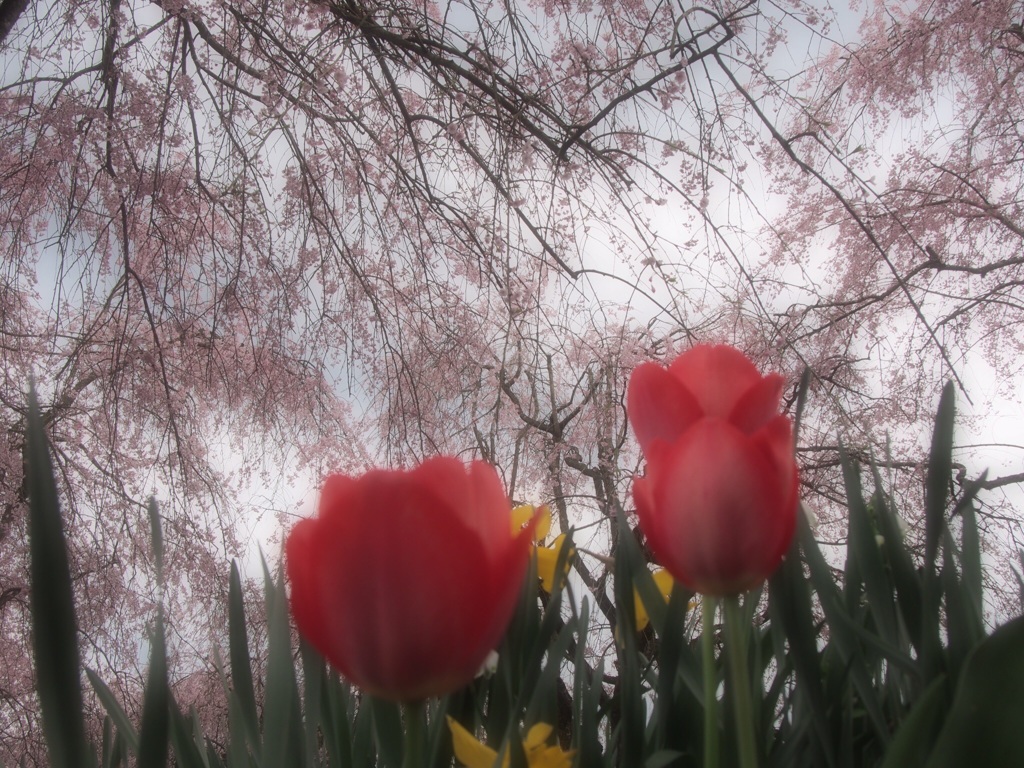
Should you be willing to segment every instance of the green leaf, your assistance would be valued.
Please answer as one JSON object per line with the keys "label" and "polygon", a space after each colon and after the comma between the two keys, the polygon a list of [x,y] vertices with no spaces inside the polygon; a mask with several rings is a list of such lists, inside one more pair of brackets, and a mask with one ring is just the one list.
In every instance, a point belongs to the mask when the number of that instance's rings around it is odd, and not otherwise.
{"label": "green leaf", "polygon": [[300,699],[292,656],[291,637],[286,596],[282,577],[273,580],[264,562],[265,581],[265,592],[268,604],[268,656],[265,694],[264,723],[263,765],[284,768],[303,765],[305,760],[304,740],[302,732]]}
{"label": "green leaf", "polygon": [[892,588],[887,579],[884,564],[875,529],[864,501],[859,472],[841,442],[840,447],[840,457],[847,497],[849,521],[848,554],[858,563],[858,570],[864,585],[868,607],[885,642],[898,645],[899,637],[896,625]]}
{"label": "green leaf", "polygon": [[[562,600],[566,589],[559,589],[547,597],[542,617],[532,644],[525,658],[525,667],[521,675],[521,684],[513,710],[514,714],[528,706],[529,713],[534,716],[538,715],[536,708],[537,688],[543,684],[546,692],[552,696],[551,701],[554,701],[554,681],[544,665],[545,656],[550,659],[552,653],[564,653],[572,634],[565,631],[561,610]],[[555,574],[564,573],[569,554],[573,549],[573,531],[569,530],[559,551],[555,566]],[[552,650],[556,642],[560,650]]]}
{"label": "green leaf", "polygon": [[[210,751],[208,741],[204,738],[197,710],[193,707],[190,708],[192,727],[192,736],[196,752],[202,764],[202,768],[212,768],[210,760]],[[180,716],[181,714],[175,702],[172,710],[175,715]]]}
{"label": "green leaf", "polygon": [[638,762],[646,758],[645,726],[645,716],[638,651],[636,647],[634,592],[633,586],[640,570],[648,570],[624,516],[619,516],[615,555],[614,574],[614,589],[617,623],[614,629],[619,660],[619,684],[617,692],[620,705],[620,720],[618,726],[618,753],[620,761]]}
{"label": "green leaf", "polygon": [[496,760],[495,765],[505,765],[505,759],[507,754],[509,768],[529,768],[529,766],[525,752],[522,739],[518,732],[515,723],[511,723],[504,740],[498,753],[498,760]]}
{"label": "green leaf", "polygon": [[975,647],[961,672],[952,706],[927,764],[928,768],[961,768],[970,764],[987,768],[1015,768],[1024,762],[1024,748],[1021,741],[1021,726],[1024,721],[1024,617],[1020,617],[1001,627]]}
{"label": "green leaf", "polygon": [[[542,619],[538,605],[538,581],[536,557],[531,556],[526,577],[521,589],[514,616],[500,646],[498,667],[494,675],[486,682],[488,703],[484,730],[497,743],[502,739],[509,723],[517,716],[524,703],[523,688],[530,684],[526,678],[529,671],[537,672],[539,668],[533,660],[539,660],[545,646],[538,641]],[[560,562],[562,553],[568,551],[568,547],[562,547],[559,556]]]}
{"label": "green leaf", "polygon": [[581,734],[579,746],[579,766],[585,766],[597,765],[602,755],[602,743],[600,739],[601,734],[599,729],[601,700],[601,696],[603,692],[604,670],[604,659],[596,662],[591,680],[585,680],[583,686],[584,700],[581,706],[581,715],[580,722]]}
{"label": "green leaf", "polygon": [[659,750],[651,755],[644,763],[644,768],[664,768],[673,765],[683,757],[683,753],[675,750]]}
{"label": "green leaf", "polygon": [[321,656],[307,643],[300,636],[300,655],[303,673],[303,723],[305,727],[305,738],[307,765],[312,768],[312,761],[318,750],[323,716],[321,709],[322,698],[321,691],[325,676],[324,672],[325,664]]}
{"label": "green leaf", "polygon": [[575,626],[577,632],[572,684],[573,696],[572,746],[577,752],[575,766],[600,766],[602,752],[601,731],[599,727],[601,698],[604,691],[602,682],[604,677],[603,660],[597,659],[592,671],[589,666],[588,659],[590,616],[590,604],[588,598],[583,596],[579,613],[575,615],[575,603],[573,603]]}
{"label": "green leaf", "polygon": [[[100,764],[105,768],[112,768],[121,757],[118,748],[120,743],[113,729],[110,716],[104,716],[101,756]],[[0,761],[0,767],[4,764]]]}
{"label": "green leaf", "polygon": [[352,753],[352,742],[351,727],[354,711],[349,708],[351,694],[347,685],[341,681],[337,674],[325,666],[322,671],[323,679],[321,686],[321,710],[323,718],[323,734],[329,768],[339,768],[350,765]]}
{"label": "green leaf", "polygon": [[132,753],[137,755],[139,747],[139,741],[138,732],[109,688],[93,670],[86,668],[86,674],[93,688],[120,735],[125,738]]}
{"label": "green leaf", "polygon": [[979,623],[983,623],[983,582],[979,534],[974,496],[981,487],[987,475],[987,470],[977,481],[970,484],[970,489],[958,503],[956,511],[962,520],[961,547],[960,556],[964,589]]}
{"label": "green leaf", "polygon": [[644,567],[636,570],[634,586],[644,608],[647,612],[649,620],[657,635],[662,636],[667,614],[667,604],[654,580],[654,576],[648,568]]}
{"label": "green leaf", "polygon": [[193,709],[193,718],[192,723],[185,717],[172,697],[170,705],[170,738],[175,758],[175,765],[181,768],[210,768],[209,760],[206,754],[206,750],[199,733],[198,718]]}
{"label": "green leaf", "polygon": [[811,594],[808,582],[804,575],[798,536],[794,538],[786,557],[769,581],[769,611],[773,626],[781,626],[789,645],[788,660],[792,663],[796,674],[797,685],[793,695],[806,698],[806,704],[800,708],[803,714],[809,721],[810,730],[815,736],[818,750],[827,765],[835,765],[835,747],[832,740],[827,718],[828,710],[822,686],[823,677],[817,643],[817,631],[812,611]]}
{"label": "green leaf", "polygon": [[452,696],[443,696],[437,703],[427,707],[428,720],[427,739],[427,754],[423,764],[430,768],[438,768],[450,766],[452,758],[450,732],[446,720]]}
{"label": "green leaf", "polygon": [[889,728],[878,698],[878,694],[858,643],[857,624],[846,612],[830,569],[820,551],[804,516],[800,516],[798,527],[801,546],[807,559],[811,581],[818,596],[830,629],[829,647],[837,654],[852,680],[854,687],[868,715],[876,736],[884,745],[889,740]]}
{"label": "green leaf", "polygon": [[237,699],[248,740],[258,756],[260,749],[260,738],[247,632],[243,595],[237,562],[233,560],[231,565],[229,587],[229,656],[232,688]]}
{"label": "green leaf", "polygon": [[883,537],[882,549],[895,587],[899,614],[909,634],[910,641],[914,643],[920,653],[922,618],[922,584],[912,558],[905,545],[900,524],[890,502],[882,491],[883,483],[877,465],[872,464],[873,477],[876,490],[872,502],[880,532]]}
{"label": "green leaf", "polygon": [[687,741],[692,741],[691,734],[678,726],[688,716],[698,718],[702,717],[702,702],[685,686],[676,686],[681,673],[681,665],[687,663],[683,656],[690,653],[686,635],[686,616],[691,593],[676,582],[672,589],[659,638],[657,653],[658,665],[658,678],[655,685],[656,694],[655,705],[656,746],[661,750],[675,751],[683,748]]}
{"label": "green leaf", "polygon": [[945,511],[952,475],[952,454],[955,417],[954,388],[952,381],[944,386],[935,420],[926,479],[925,510],[926,514],[925,539],[925,569],[934,569],[941,533],[945,523]]}
{"label": "green leaf", "polygon": [[169,744],[169,733],[170,695],[167,676],[167,664],[162,606],[158,606],[156,621],[151,641],[151,654],[143,707],[142,722],[140,727],[138,761],[139,768],[162,768],[166,766]]}
{"label": "green leaf", "polygon": [[925,486],[925,552],[921,636],[918,642],[923,667],[927,673],[938,669],[941,643],[940,608],[941,595],[937,575],[937,555],[943,531],[946,527],[946,506],[952,475],[952,452],[955,417],[954,388],[952,382],[947,382],[942,392],[934,426]]}
{"label": "green leaf", "polygon": [[372,714],[375,742],[381,768],[401,768],[403,759],[404,733],[400,707],[396,703],[373,696],[368,696],[363,698],[363,705],[370,707]]}
{"label": "green leaf", "polygon": [[372,713],[372,708],[369,704],[370,696],[362,696],[359,702],[353,725],[352,748],[352,760],[351,765],[355,768],[374,768],[376,764],[374,745],[374,725]]}
{"label": "green leaf", "polygon": [[946,710],[946,688],[947,678],[941,674],[928,687],[918,699],[895,735],[887,751],[881,768],[918,768],[924,765],[930,748],[942,723]]}
{"label": "green leaf", "polygon": [[[562,663],[573,640],[572,628],[567,626],[562,628],[548,644],[546,657],[537,659],[538,668],[543,665],[533,690],[525,715],[524,723],[531,725],[541,722],[554,723],[558,720],[556,704]],[[553,610],[549,605],[549,611]],[[557,614],[557,608],[553,612]]]}
{"label": "green leaf", "polygon": [[43,427],[34,385],[30,385],[25,457],[29,506],[28,527],[30,548],[31,606],[32,632],[38,694],[42,711],[43,727],[52,768],[78,768],[86,764],[95,764],[95,754],[87,747],[82,713],[83,709],[77,629],[66,544],[47,439]]}
{"label": "green leaf", "polygon": [[984,636],[984,627],[980,615],[975,612],[970,596],[959,578],[953,554],[955,547],[952,536],[947,529],[943,534],[944,543],[943,550],[944,566],[939,575],[945,600],[945,607],[947,634],[947,662],[949,675],[954,678],[959,674],[962,665],[975,646]]}

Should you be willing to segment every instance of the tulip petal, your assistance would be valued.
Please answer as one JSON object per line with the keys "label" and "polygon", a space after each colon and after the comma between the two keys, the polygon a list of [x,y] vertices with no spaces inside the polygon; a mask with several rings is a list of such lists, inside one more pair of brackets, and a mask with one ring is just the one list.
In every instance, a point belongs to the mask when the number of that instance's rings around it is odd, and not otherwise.
{"label": "tulip petal", "polygon": [[786,418],[778,415],[780,400],[785,380],[780,374],[770,373],[758,381],[738,400],[728,416],[729,422],[748,434],[753,433],[775,418]]}
{"label": "tulip petal", "polygon": [[360,506],[361,487],[356,479],[345,475],[333,474],[325,478],[318,502],[318,513],[321,517],[339,514],[346,514]]}
{"label": "tulip petal", "polygon": [[[314,591],[327,634],[323,654],[351,680],[370,692],[408,700],[445,692],[472,678],[490,649],[478,644],[490,614],[491,568],[477,535],[458,522],[453,512],[428,489],[410,481],[410,474],[370,472],[362,478],[363,499],[372,499],[377,510],[360,510],[347,518],[336,515],[321,519],[317,536],[309,547],[319,591]],[[380,515],[386,516],[387,524],[381,524]]]}
{"label": "tulip petal", "polygon": [[494,558],[498,556],[498,551],[508,544],[510,536],[511,507],[499,477],[492,466],[482,461],[474,461],[467,466],[454,457],[439,456],[430,458],[406,474],[408,481],[430,489],[443,504],[445,508],[459,517],[463,525],[478,534],[488,556]]}
{"label": "tulip petal", "polygon": [[[727,418],[746,392],[761,380],[761,375],[752,362],[739,350],[727,345],[696,345],[675,360],[668,369],[670,374],[684,384],[696,400],[705,416]],[[652,419],[658,419],[658,414],[652,414]]]}
{"label": "tulip petal", "polygon": [[796,467],[793,453],[792,424],[787,416],[778,415],[766,423],[762,428],[752,435],[752,441],[763,450],[778,470],[781,487],[787,488],[790,484]]}
{"label": "tulip petal", "polygon": [[292,611],[298,628],[314,647],[321,651],[329,645],[329,636],[322,609],[323,601],[313,559],[309,554],[318,536],[319,521],[314,519],[301,520],[293,529],[286,540],[285,557],[286,570],[291,587],[291,601]]}
{"label": "tulip petal", "polygon": [[641,526],[657,520],[651,531],[644,529],[650,544],[663,565],[692,590],[720,597],[752,588],[777,566],[779,556],[774,546],[766,547],[765,542],[775,543],[789,526],[789,511],[783,509],[790,491],[781,487],[778,469],[760,445],[723,420],[705,419],[695,425],[649,470],[648,487],[637,497]]}
{"label": "tulip petal", "polygon": [[485,614],[490,618],[480,632],[479,644],[489,651],[497,646],[507,629],[518,602],[522,586],[529,564],[529,551],[531,546],[530,531],[526,529],[506,547],[503,555],[492,567],[488,581],[488,609]]}
{"label": "tulip petal", "polygon": [[660,557],[656,542],[661,542],[665,537],[661,528],[662,516],[657,514],[653,494],[653,486],[649,476],[651,471],[651,462],[648,460],[648,475],[643,477],[634,477],[633,490],[634,501],[641,529],[644,533],[658,561],[663,563],[664,559]]}
{"label": "tulip petal", "polygon": [[700,405],[688,389],[664,368],[657,364],[648,362],[636,367],[630,377],[627,395],[627,410],[630,422],[642,450],[646,453],[653,442],[657,440],[672,442],[702,415]]}
{"label": "tulip petal", "polygon": [[[454,512],[474,510],[475,504],[475,494],[467,474],[466,466],[456,458],[447,456],[430,457],[407,473],[397,472],[393,474],[397,482],[407,483],[412,487],[417,486],[430,489],[438,500]],[[471,525],[468,519],[465,525]]]}
{"label": "tulip petal", "polygon": [[292,609],[301,632],[346,678],[366,691],[392,700],[409,701],[448,693],[468,683],[504,633],[515,608],[528,564],[535,519],[513,537],[508,500],[493,468],[478,462],[465,469],[456,458],[429,460],[410,472],[373,470],[360,477],[331,476],[325,483],[316,518],[298,523],[285,543]]}
{"label": "tulip petal", "polygon": [[[633,493],[639,523],[656,562],[670,569],[677,579],[683,579],[677,567],[670,565],[675,559],[667,545],[672,534],[666,532],[663,524],[666,516],[658,510],[654,496],[654,487],[652,476],[653,464],[648,461],[648,476],[634,478]],[[643,630],[638,621],[636,629]]]}
{"label": "tulip petal", "polygon": [[795,529],[799,496],[799,476],[793,452],[792,423],[786,416],[777,416],[753,436],[753,442],[770,457],[777,470],[780,486],[784,490],[786,497],[781,509],[791,511],[784,520],[789,525],[780,525],[777,530],[778,540],[772,542],[766,540],[765,545],[780,557],[787,551]]}
{"label": "tulip petal", "polygon": [[474,500],[471,508],[464,504],[457,508],[464,513],[468,526],[472,529],[478,531],[488,552],[492,556],[507,545],[509,538],[509,518],[511,506],[502,482],[493,466],[483,461],[472,461],[468,467],[469,478]]}

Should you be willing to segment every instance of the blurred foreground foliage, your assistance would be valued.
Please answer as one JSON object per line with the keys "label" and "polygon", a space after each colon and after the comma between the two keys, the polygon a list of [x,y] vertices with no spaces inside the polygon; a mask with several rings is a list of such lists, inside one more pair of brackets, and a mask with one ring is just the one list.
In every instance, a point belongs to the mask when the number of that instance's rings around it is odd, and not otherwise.
{"label": "blurred foreground foliage", "polygon": [[[761,766],[882,766],[888,768],[1021,765],[1024,755],[1019,743],[1024,718],[1024,619],[1016,618],[988,634],[983,618],[982,564],[975,506],[976,484],[952,499],[953,389],[947,386],[940,401],[928,464],[923,553],[911,553],[877,468],[869,467],[873,492],[865,496],[860,467],[843,457],[849,524],[844,566],[833,567],[820,549],[804,516],[787,559],[763,590],[746,595],[743,605],[748,627],[736,652],[747,656]],[[140,724],[135,725],[97,674],[81,668],[69,570],[49,450],[33,392],[28,440],[33,623],[37,678],[51,766],[124,766],[251,767],[400,768],[405,760],[403,713],[397,705],[363,695],[348,686],[310,647],[295,644],[282,577],[265,568],[266,666],[253,670],[239,570],[231,565],[229,597],[229,662],[222,678],[230,726],[228,743],[215,743],[204,735],[197,713],[180,709],[169,682],[162,609],[158,609],[149,641],[150,662]],[[615,545],[615,654],[607,659],[594,653],[589,600],[577,598],[570,581],[549,595],[539,591],[535,569],[526,582],[516,616],[499,650],[497,668],[457,694],[427,703],[426,753],[419,761],[432,767],[453,765],[449,715],[494,748],[511,768],[529,765],[522,737],[536,723],[552,724],[562,748],[575,750],[575,765],[661,768],[703,766],[705,686],[721,691],[725,664],[717,624],[713,674],[706,679],[698,640],[691,635],[701,603],[677,585],[665,603],[633,531],[621,520]],[[81,703],[86,679],[107,712],[100,743],[90,743]],[[737,764],[727,689],[719,720],[723,766]],[[159,512],[154,501],[150,507],[156,584],[163,581]],[[634,594],[646,606],[651,626],[636,632]],[[561,547],[557,574],[573,549]]]}

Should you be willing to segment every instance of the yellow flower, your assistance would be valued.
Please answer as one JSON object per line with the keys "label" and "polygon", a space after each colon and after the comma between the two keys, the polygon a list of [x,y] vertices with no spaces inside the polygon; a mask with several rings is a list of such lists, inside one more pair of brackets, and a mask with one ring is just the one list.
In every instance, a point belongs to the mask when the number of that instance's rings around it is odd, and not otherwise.
{"label": "yellow flower", "polygon": [[[566,538],[565,534],[561,534],[554,541],[551,547],[536,546],[537,562],[537,570],[542,582],[542,588],[549,593],[553,592],[555,588],[555,570],[560,553],[564,547]],[[575,553],[575,548],[571,548],[565,556],[562,575],[564,577],[568,574],[570,567],[570,562]]]}
{"label": "yellow flower", "polygon": [[512,535],[518,534],[536,515],[537,519],[533,534],[534,542],[539,543],[549,534],[551,523],[551,516],[546,504],[539,507],[524,503],[513,508],[511,514]]}
{"label": "yellow flower", "polygon": [[[547,742],[554,730],[552,726],[544,723],[538,723],[530,728],[522,745],[530,768],[571,768],[575,750],[563,751],[558,745],[548,746]],[[446,718],[453,738],[453,748],[456,758],[466,768],[494,768],[498,755],[496,751],[478,741],[473,735],[450,716]],[[506,750],[500,768],[509,768],[510,757]]]}
{"label": "yellow flower", "polygon": [[[535,548],[537,556],[537,570],[545,592],[550,593],[555,590],[555,567],[566,538],[565,534],[559,535],[549,547],[540,544],[550,532],[551,524],[551,514],[546,504],[536,508],[526,503],[512,509],[512,526],[514,534],[519,531],[537,515],[537,522],[534,529]],[[571,560],[575,553],[574,547],[566,554],[563,572],[563,577],[568,574]]]}
{"label": "yellow flower", "polygon": [[[665,569],[658,569],[652,575],[656,585],[667,603],[669,600],[674,582],[670,574]],[[649,618],[647,610],[638,591],[634,588],[635,624],[637,631],[643,631],[649,623]]]}

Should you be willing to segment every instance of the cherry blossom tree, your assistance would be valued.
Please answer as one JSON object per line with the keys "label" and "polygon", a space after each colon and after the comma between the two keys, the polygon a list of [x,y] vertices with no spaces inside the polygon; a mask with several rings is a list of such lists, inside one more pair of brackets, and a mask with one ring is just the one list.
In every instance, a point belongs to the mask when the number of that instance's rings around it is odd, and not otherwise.
{"label": "cherry blossom tree", "polygon": [[[770,303],[772,332],[814,368],[818,403],[834,401],[838,407],[819,426],[843,423],[842,432],[864,449],[874,444],[876,459],[894,470],[920,470],[921,431],[911,428],[930,415],[940,378],[957,382],[965,412],[977,415],[988,387],[1019,410],[1021,294],[1022,194],[1024,179],[1020,122],[1024,45],[1019,4],[953,2],[930,4],[878,2],[866,10],[854,44],[832,46],[798,80],[783,84],[752,68],[741,89],[758,130],[771,136],[761,155],[773,191],[785,200],[785,215],[774,217],[763,231],[766,258],[754,278],[759,301]],[[982,517],[992,546],[1011,541],[1010,555],[1022,542],[1019,516],[1006,496],[982,495]],[[807,477],[835,463],[831,452],[809,453],[835,441],[821,432],[807,446]],[[1019,446],[1010,472],[989,475],[981,485],[992,491],[1021,483]],[[1015,583],[1007,557],[995,557],[995,582]],[[965,452],[959,481],[985,468]]]}
{"label": "cherry blossom tree", "polygon": [[[211,649],[220,643],[228,557],[241,555],[259,518],[288,522],[295,509],[252,497],[316,483],[326,471],[405,463],[439,452],[481,456],[498,466],[514,501],[550,502],[562,529],[577,525],[577,545],[600,556],[612,543],[615,515],[631,512],[630,481],[640,464],[622,409],[627,374],[640,360],[666,357],[695,341],[728,340],[793,380],[813,369],[803,482],[824,516],[837,496],[836,432],[906,477],[909,507],[924,426],[943,378],[965,379],[968,358],[982,353],[1008,383],[1017,371],[1020,265],[1020,9],[1008,2],[877,5],[838,13],[794,0],[767,5],[735,0],[692,6],[679,3],[291,2],[38,0],[0,3],[0,249],[0,347],[5,438],[0,443],[0,654],[10,674],[0,686],[0,759],[14,763],[40,743],[28,656],[22,453],[27,382],[33,375],[44,400],[75,546],[73,556],[86,658],[130,706],[140,678],[138,639],[153,606],[145,499],[160,496],[166,538],[170,628],[182,692],[217,686]],[[574,566],[610,624],[614,620],[605,561],[585,554]],[[895,437],[891,457],[881,447],[887,429]]]}

